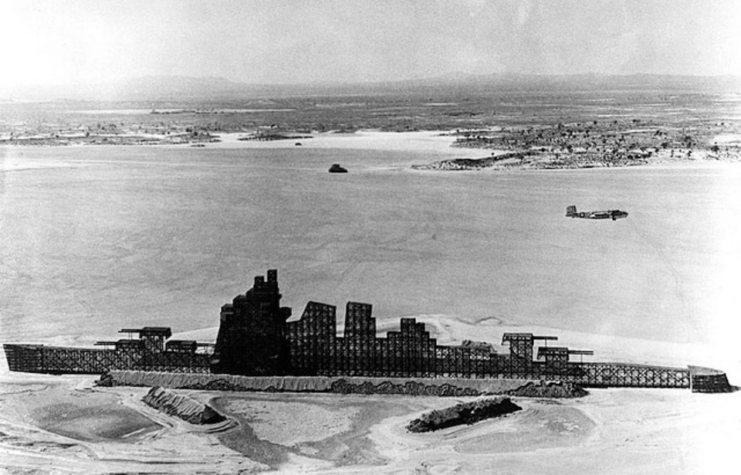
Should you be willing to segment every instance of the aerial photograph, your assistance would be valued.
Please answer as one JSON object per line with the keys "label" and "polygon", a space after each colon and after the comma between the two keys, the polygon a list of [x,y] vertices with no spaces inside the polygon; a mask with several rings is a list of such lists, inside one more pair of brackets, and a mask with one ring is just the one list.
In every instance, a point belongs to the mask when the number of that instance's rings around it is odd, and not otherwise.
{"label": "aerial photograph", "polygon": [[110,0],[5,0],[0,3],[0,438],[0,474],[576,474],[741,474],[741,120],[741,3],[734,0]]}

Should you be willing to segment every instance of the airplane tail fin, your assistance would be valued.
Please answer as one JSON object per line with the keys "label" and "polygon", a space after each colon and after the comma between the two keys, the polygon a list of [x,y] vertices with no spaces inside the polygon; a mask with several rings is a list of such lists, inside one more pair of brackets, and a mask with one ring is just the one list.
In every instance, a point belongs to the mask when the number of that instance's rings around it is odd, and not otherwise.
{"label": "airplane tail fin", "polygon": [[566,217],[571,217],[577,214],[577,210],[575,205],[570,205],[572,206],[568,206],[566,212]]}

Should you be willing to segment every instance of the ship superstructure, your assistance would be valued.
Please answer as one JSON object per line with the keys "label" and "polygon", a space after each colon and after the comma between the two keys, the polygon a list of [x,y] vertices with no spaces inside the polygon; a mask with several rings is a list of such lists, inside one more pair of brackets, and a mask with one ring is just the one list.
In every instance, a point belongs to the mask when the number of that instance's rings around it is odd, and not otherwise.
{"label": "ship superstructure", "polygon": [[188,340],[172,340],[169,327],[146,327],[121,331],[139,337],[98,343],[102,348],[66,348],[27,344],[3,344],[10,370],[45,373],[103,373],[114,370],[159,371],[163,372],[229,374],[247,376],[357,376],[381,378],[502,378],[532,380],[566,381],[587,387],[640,387],[691,388],[696,391],[721,392],[731,388],[724,373],[706,368],[682,368],[618,363],[584,362],[583,357],[592,355],[591,351],[553,345],[558,337],[524,332],[503,334],[501,343],[509,349],[500,355],[491,344],[469,342],[459,345],[440,345],[430,334],[425,325],[414,318],[401,318],[399,330],[378,336],[371,304],[348,302],[345,308],[345,324],[342,336],[337,333],[337,307],[310,301],[298,320],[290,321],[291,309],[280,305],[280,295],[276,270],[268,270],[267,277],[257,276],[251,289],[222,307],[219,330],[215,346]]}

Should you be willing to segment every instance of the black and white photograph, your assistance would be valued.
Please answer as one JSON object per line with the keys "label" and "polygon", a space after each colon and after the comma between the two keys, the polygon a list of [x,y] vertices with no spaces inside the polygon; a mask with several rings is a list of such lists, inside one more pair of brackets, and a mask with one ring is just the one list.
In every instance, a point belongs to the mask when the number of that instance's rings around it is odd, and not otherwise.
{"label": "black and white photograph", "polygon": [[741,2],[733,0],[1,0],[0,5],[0,454],[0,474],[265,474],[720,475],[741,473],[741,352]]}

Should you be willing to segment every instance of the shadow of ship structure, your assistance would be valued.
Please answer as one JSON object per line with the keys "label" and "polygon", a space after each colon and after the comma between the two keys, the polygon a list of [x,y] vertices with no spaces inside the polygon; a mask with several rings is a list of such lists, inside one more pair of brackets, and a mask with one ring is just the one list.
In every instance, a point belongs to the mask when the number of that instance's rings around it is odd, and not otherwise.
{"label": "shadow of ship structure", "polygon": [[[310,301],[298,321],[289,321],[292,309],[280,306],[280,294],[276,270],[268,270],[267,277],[257,276],[251,289],[222,307],[216,346],[185,340],[172,340],[170,327],[150,327],[120,330],[139,337],[99,343],[101,349],[65,348],[23,344],[4,344],[10,370],[47,373],[103,373],[114,370],[125,370],[225,374],[248,376],[300,376],[402,378],[495,378],[570,382],[585,387],[623,387],[690,388],[698,392],[723,392],[731,390],[726,375],[720,371],[692,366],[685,368],[617,363],[583,362],[583,357],[592,355],[592,351],[547,345],[558,338],[527,333],[503,333],[502,342],[510,351],[499,355],[490,344],[466,341],[459,345],[439,345],[423,324],[412,318],[401,318],[399,330],[378,337],[371,304],[348,302],[345,309],[345,325],[342,337],[337,333],[337,307]],[[579,356],[579,361],[571,361],[573,356]]]}

